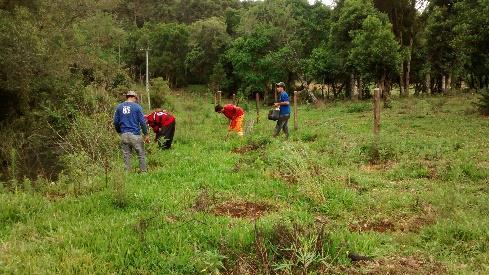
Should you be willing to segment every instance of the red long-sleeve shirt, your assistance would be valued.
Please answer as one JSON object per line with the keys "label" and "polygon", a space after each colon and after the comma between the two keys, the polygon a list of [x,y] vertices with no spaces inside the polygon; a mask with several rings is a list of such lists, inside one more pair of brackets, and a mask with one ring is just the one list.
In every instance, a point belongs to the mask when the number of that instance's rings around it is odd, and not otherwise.
{"label": "red long-sleeve shirt", "polygon": [[175,121],[175,117],[171,114],[165,111],[160,111],[158,112],[153,112],[147,115],[146,117],[148,124],[153,130],[156,134],[157,133],[159,132],[160,128],[169,126],[169,125]]}
{"label": "red long-sleeve shirt", "polygon": [[222,112],[226,117],[232,120],[244,114],[244,110],[243,109],[232,104],[228,104],[224,106]]}

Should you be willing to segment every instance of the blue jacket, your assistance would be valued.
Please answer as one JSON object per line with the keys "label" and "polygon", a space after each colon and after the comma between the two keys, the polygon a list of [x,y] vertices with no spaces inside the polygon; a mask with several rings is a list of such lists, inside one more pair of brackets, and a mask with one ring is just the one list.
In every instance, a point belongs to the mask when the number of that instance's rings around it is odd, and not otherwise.
{"label": "blue jacket", "polygon": [[286,115],[290,115],[290,102],[289,97],[286,91],[282,91],[284,92],[281,92],[279,98],[279,102],[284,102],[288,101],[289,103],[289,105],[280,105],[280,111],[279,115],[282,116]]}
{"label": "blue jacket", "polygon": [[130,132],[136,135],[140,135],[142,129],[143,134],[146,135],[147,133],[147,127],[146,122],[142,108],[139,104],[132,102],[126,102],[120,103],[117,107],[114,116],[113,123],[117,133],[121,134]]}

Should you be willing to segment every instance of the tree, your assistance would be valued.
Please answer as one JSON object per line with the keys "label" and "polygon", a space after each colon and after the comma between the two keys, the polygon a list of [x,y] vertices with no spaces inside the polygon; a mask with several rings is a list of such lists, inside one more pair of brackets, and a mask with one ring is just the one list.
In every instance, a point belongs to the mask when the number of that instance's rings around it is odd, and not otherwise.
{"label": "tree", "polygon": [[102,4],[94,1],[81,3],[73,0],[40,1],[19,1],[13,6],[11,1],[1,4],[0,19],[0,94],[10,100],[0,103],[3,111],[0,117],[1,138],[5,144],[0,150],[0,158],[9,160],[7,165],[14,166],[20,163],[18,173],[10,177],[25,176],[36,178],[39,174],[49,177],[55,177],[63,165],[60,159],[62,152],[58,137],[66,135],[73,126],[70,122],[81,116],[87,115],[106,106],[108,93],[101,93],[95,97],[86,86],[109,89],[118,72],[116,64],[117,56],[115,49],[118,42],[124,38],[124,32],[110,14],[101,11],[102,8],[109,10],[113,7],[113,1],[106,1]]}
{"label": "tree", "polygon": [[405,96],[409,94],[412,55],[414,42],[419,31],[418,26],[418,13],[416,7],[419,2],[425,1],[423,0],[374,0],[375,6],[377,8],[382,12],[387,14],[393,27],[393,31],[400,45],[401,55],[402,60],[400,69],[399,82],[400,92],[401,96]]}
{"label": "tree", "polygon": [[489,24],[489,19],[487,15],[489,11],[489,1],[477,0],[467,0],[454,3],[455,17],[454,35],[453,45],[456,50],[458,58],[463,65],[470,87],[478,90],[489,86],[489,31],[487,27]]}
{"label": "tree", "polygon": [[237,32],[239,37],[232,42],[226,53],[226,60],[231,64],[233,72],[232,76],[237,87],[248,96],[264,90],[266,95],[274,82],[283,81],[290,82],[297,78],[299,65],[303,54],[303,45],[297,37],[298,23],[294,16],[294,10],[293,1],[281,0],[272,0],[254,4],[243,14]]}
{"label": "tree", "polygon": [[205,83],[207,82],[215,64],[219,61],[219,56],[222,54],[229,43],[230,38],[226,31],[226,23],[219,18],[213,17],[207,19],[198,21],[192,24],[189,28],[190,31],[189,44],[190,49],[185,61],[186,70],[191,73],[191,78],[197,83]]}
{"label": "tree", "polygon": [[333,96],[336,97],[337,96],[336,83],[342,77],[341,68],[341,64],[340,57],[337,52],[333,50],[333,48],[324,43],[319,47],[313,50],[307,62],[307,74],[312,78],[317,80],[323,84],[329,84],[333,89]]}
{"label": "tree", "polygon": [[453,70],[458,62],[456,49],[453,47],[454,35],[452,31],[454,27],[453,12],[451,5],[435,6],[437,5],[431,7],[426,28],[427,35],[430,41],[427,45],[428,54],[430,58],[432,70],[435,74],[437,81],[437,90],[444,93],[449,90],[452,77]]}
{"label": "tree", "polygon": [[398,52],[399,46],[391,30],[392,28],[386,18],[370,15],[362,22],[362,27],[353,33],[352,48],[348,58],[351,65],[369,79],[376,81],[383,92],[385,97],[385,83],[388,73],[397,70],[400,63],[400,57]]}
{"label": "tree", "polygon": [[353,46],[352,44],[353,34],[362,27],[363,21],[370,15],[378,15],[379,13],[374,7],[371,1],[353,0],[346,0],[338,3],[338,7],[334,10],[330,36],[328,44],[332,49],[338,53],[338,59],[340,67],[338,71],[342,73],[340,77],[343,83],[342,87],[347,85],[348,89],[347,96],[356,97],[356,83],[361,82],[356,79],[360,79],[359,73],[353,65],[347,61]]}
{"label": "tree", "polygon": [[177,86],[185,84],[187,80],[185,76],[185,62],[189,49],[189,31],[187,26],[183,24],[173,23],[162,23],[154,25],[150,24],[145,25],[143,33],[148,33],[148,44],[146,43],[144,34],[141,38],[139,45],[144,48],[147,45],[151,48],[150,70],[156,77],[161,76],[173,86]]}

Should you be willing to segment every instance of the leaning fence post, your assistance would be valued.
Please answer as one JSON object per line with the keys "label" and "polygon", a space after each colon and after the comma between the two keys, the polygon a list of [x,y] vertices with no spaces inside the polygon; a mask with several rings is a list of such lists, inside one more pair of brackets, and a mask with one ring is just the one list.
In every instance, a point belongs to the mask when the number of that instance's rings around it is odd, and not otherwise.
{"label": "leaning fence post", "polygon": [[297,104],[298,98],[298,92],[296,91],[294,91],[294,106],[293,104],[294,112],[294,129],[297,130],[298,128],[298,112],[297,108],[298,108]]}
{"label": "leaning fence post", "polygon": [[374,91],[374,123],[373,132],[375,141],[377,142],[379,137],[380,129],[380,99],[381,101],[380,94],[380,90],[379,88],[375,88]]}
{"label": "leaning fence post", "polygon": [[259,97],[259,93],[256,93],[255,97],[256,101],[256,110],[257,114],[256,121],[258,124],[259,120],[259,102],[260,98]]}

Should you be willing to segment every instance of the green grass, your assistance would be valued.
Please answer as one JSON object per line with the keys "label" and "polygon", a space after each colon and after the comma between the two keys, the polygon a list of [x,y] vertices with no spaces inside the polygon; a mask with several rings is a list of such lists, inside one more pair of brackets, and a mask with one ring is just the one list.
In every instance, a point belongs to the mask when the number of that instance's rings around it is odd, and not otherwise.
{"label": "green grass", "polygon": [[[347,255],[348,251],[383,259],[414,257],[435,261],[452,273],[489,273],[489,143],[489,120],[467,111],[475,98],[462,96],[445,98],[434,97],[393,100],[393,107],[382,111],[382,124],[377,163],[372,164],[373,144],[371,107],[368,102],[353,103],[335,102],[317,109],[310,106],[299,106],[299,129],[291,132],[290,140],[270,138],[274,124],[265,119],[265,111],[246,138],[233,137],[225,141],[227,121],[213,112],[210,98],[202,99],[181,95],[174,101],[177,127],[173,150],[160,151],[152,145],[148,157],[150,173],[123,175],[121,158],[113,163],[107,188],[103,176],[92,178],[86,191],[74,196],[69,177],[57,183],[45,183],[46,189],[25,188],[29,183],[19,184],[17,191],[3,190],[0,194],[0,273],[155,273],[176,274],[227,272],[240,266],[259,273],[266,269],[288,272],[330,272],[352,267]],[[246,201],[268,206],[269,211],[256,220],[216,214],[217,206]],[[255,119],[254,104],[249,104],[246,120]],[[260,253],[260,247],[267,251],[265,261]],[[57,190],[55,198],[44,190]],[[250,148],[235,154],[236,148]],[[114,156],[119,155],[118,147],[113,149]]]}

